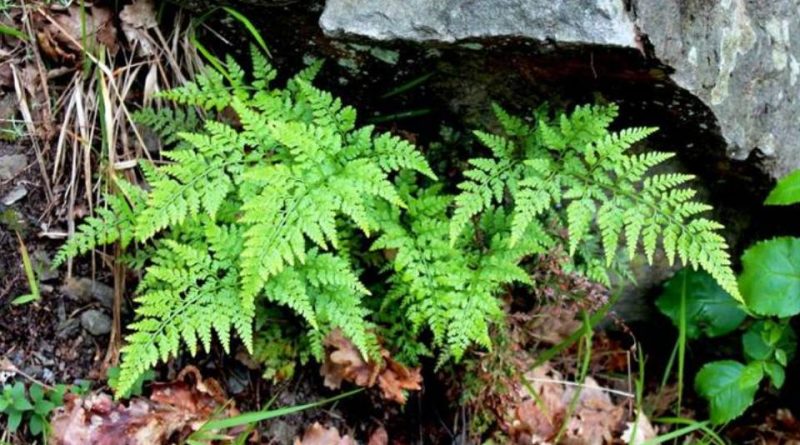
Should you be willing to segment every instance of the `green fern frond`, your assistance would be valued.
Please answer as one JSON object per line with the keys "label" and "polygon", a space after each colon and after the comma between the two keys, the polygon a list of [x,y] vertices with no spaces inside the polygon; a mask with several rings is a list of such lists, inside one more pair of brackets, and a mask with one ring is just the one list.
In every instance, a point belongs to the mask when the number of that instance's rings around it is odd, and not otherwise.
{"label": "green fern frond", "polygon": [[[463,191],[455,199],[456,206],[450,228],[451,243],[475,216],[494,205],[503,205],[507,193],[513,207],[511,244],[519,242],[528,226],[552,211],[551,206],[566,200],[566,218],[571,255],[594,233],[599,233],[607,267],[613,263],[621,243],[630,259],[640,250],[650,262],[660,245],[671,263],[677,255],[686,264],[706,269],[735,298],[740,299],[725,242],[718,233],[721,226],[697,215],[710,210],[707,205],[694,201],[695,191],[684,186],[693,176],[678,173],[650,174],[652,169],[673,156],[657,152],[635,155],[627,153],[631,146],[653,133],[655,128],[641,127],[624,129],[618,132],[609,132],[608,127],[618,112],[616,106],[584,106],[550,121],[540,115],[534,135],[517,135],[515,140],[478,133],[478,137],[496,156],[492,159],[471,160],[472,169],[465,172],[466,181],[458,186]],[[522,153],[507,144],[518,144],[517,140],[538,141],[542,148],[524,152],[549,153],[549,161],[540,158],[508,160],[508,153]],[[497,118],[509,123],[509,117],[501,112]],[[499,168],[502,162],[507,163],[504,171]],[[521,164],[529,168],[514,169]]]}
{"label": "green fern frond", "polygon": [[165,239],[155,253],[139,287],[136,312],[137,320],[129,326],[131,333],[126,336],[126,345],[122,350],[122,360],[120,376],[115,391],[119,394],[126,393],[142,373],[153,367],[159,360],[164,361],[180,352],[182,342],[194,356],[199,342],[205,351],[210,351],[213,331],[227,352],[230,344],[230,331],[234,330],[248,348],[252,348],[252,325],[253,311],[243,306],[237,288],[237,275],[232,265],[221,263],[210,256],[207,250]]}
{"label": "green fern frond", "polygon": [[104,207],[95,207],[95,215],[86,218],[76,231],[59,250],[53,259],[53,267],[58,267],[69,259],[86,253],[101,245],[106,245],[118,242],[123,249],[127,247],[134,238],[136,213],[143,205],[144,195],[142,189],[119,179],[117,183],[125,193],[117,194],[105,194],[104,199]]}
{"label": "green fern frond", "polygon": [[183,133],[178,135],[189,144],[186,148],[163,152],[163,155],[174,162],[151,172],[148,178],[151,190],[148,194],[146,204],[138,214],[136,222],[136,235],[138,240],[143,241],[151,238],[158,232],[170,226],[179,226],[189,217],[198,215],[201,211],[213,217],[219,207],[234,187],[234,178],[241,168],[244,154],[244,146],[235,130],[221,123],[208,121],[205,126],[207,134]]}

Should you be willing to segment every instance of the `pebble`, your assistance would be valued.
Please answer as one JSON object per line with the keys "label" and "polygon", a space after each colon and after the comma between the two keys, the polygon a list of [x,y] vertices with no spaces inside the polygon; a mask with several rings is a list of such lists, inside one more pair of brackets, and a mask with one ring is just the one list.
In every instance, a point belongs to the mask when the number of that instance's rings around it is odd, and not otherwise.
{"label": "pebble", "polygon": [[0,156],[0,181],[4,181],[12,179],[24,170],[27,165],[27,156],[20,154]]}
{"label": "pebble", "polygon": [[90,309],[82,313],[80,321],[83,328],[94,336],[100,336],[109,334],[111,330],[112,321],[110,317],[102,311],[94,309]]}
{"label": "pebble", "polygon": [[74,300],[86,303],[94,299],[100,302],[106,308],[111,309],[113,305],[114,291],[111,287],[97,281],[86,278],[68,278],[60,289],[65,295]]}
{"label": "pebble", "polygon": [[59,338],[64,339],[73,337],[79,331],[81,323],[77,319],[71,318],[72,319],[67,319],[59,323],[56,328],[56,337]]}
{"label": "pebble", "polygon": [[5,206],[10,206],[17,202],[26,196],[28,192],[22,184],[18,185],[3,197],[2,202]]}

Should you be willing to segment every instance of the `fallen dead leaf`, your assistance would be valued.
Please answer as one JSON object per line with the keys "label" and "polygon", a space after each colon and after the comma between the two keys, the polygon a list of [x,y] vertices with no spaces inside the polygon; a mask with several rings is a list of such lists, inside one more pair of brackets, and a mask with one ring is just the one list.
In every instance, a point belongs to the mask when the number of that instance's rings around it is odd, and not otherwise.
{"label": "fallen dead leaf", "polygon": [[548,306],[545,312],[537,315],[533,321],[529,333],[532,338],[547,344],[553,345],[558,344],[568,338],[575,332],[581,328],[582,323],[576,319],[576,315],[577,311],[573,308],[564,308],[556,306]]}
{"label": "fallen dead leaf", "polygon": [[374,430],[369,437],[367,445],[388,445],[388,434],[386,430],[383,426],[380,426]]}
{"label": "fallen dead leaf", "polygon": [[[564,424],[566,416],[572,414],[567,420],[560,442],[572,445],[601,445],[605,443],[613,443],[614,436],[618,435],[626,411],[622,405],[615,405],[607,392],[602,389],[592,377],[587,377],[581,386],[568,385],[559,372],[554,369],[547,363],[526,373],[525,377],[536,394],[532,395],[521,385],[511,399],[507,401],[507,417],[510,421],[506,428],[514,444],[551,444]],[[580,391],[572,411],[568,410],[577,391]]]}
{"label": "fallen dead leaf", "polygon": [[130,4],[125,6],[120,13],[120,21],[122,30],[129,42],[137,47],[138,52],[142,55],[147,56],[156,54],[156,47],[149,35],[148,30],[157,26],[158,24],[156,17],[154,4],[153,0],[135,0]]}
{"label": "fallen dead leaf", "polygon": [[332,389],[340,389],[342,381],[347,381],[363,387],[371,387],[377,384],[382,391],[382,395],[385,399],[405,403],[407,390],[420,390],[422,378],[419,367],[410,369],[391,359],[388,350],[382,349],[380,363],[373,361],[366,360],[351,341],[344,336],[338,329],[331,332],[324,341],[327,351],[320,373],[324,378],[325,386]]}
{"label": "fallen dead leaf", "polygon": [[567,423],[566,438],[571,439],[579,439],[583,442],[570,442],[576,445],[602,445],[607,442],[611,444],[615,432],[618,431],[625,414],[624,408],[613,403],[608,393],[603,390],[593,377],[587,377],[582,388],[567,387],[564,394],[566,404],[571,401],[576,391],[580,391],[577,405],[572,416]]}
{"label": "fallen dead leaf", "polygon": [[422,377],[419,368],[410,369],[400,364],[388,357],[384,357],[386,366],[378,377],[378,384],[382,391],[383,397],[388,400],[392,400],[402,404],[406,403],[406,390],[421,390]]}
{"label": "fallen dead leaf", "polygon": [[118,45],[116,28],[113,21],[114,17],[110,9],[104,7],[92,6],[82,10],[80,5],[74,4],[62,10],[51,9],[41,10],[33,16],[36,27],[36,36],[40,47],[45,54],[51,58],[64,63],[74,64],[82,60],[83,50],[82,45],[90,46],[86,50],[93,52],[98,44],[103,45],[114,53]]}
{"label": "fallen dead leaf", "polygon": [[533,398],[524,387],[518,390],[516,406],[512,406],[510,416],[512,420],[509,429],[509,434],[516,443],[544,443],[554,437],[558,430],[566,411],[566,406],[563,401],[564,397],[564,386],[555,382],[561,380],[561,375],[546,363],[525,374],[525,378],[529,381],[532,389],[537,393]]}
{"label": "fallen dead leaf", "polygon": [[356,443],[349,435],[341,436],[337,428],[334,427],[326,428],[321,425],[316,421],[313,425],[306,430],[302,438],[296,438],[294,444],[297,445],[356,445]]}
{"label": "fallen dead leaf", "polygon": [[111,396],[102,393],[92,394],[82,398],[67,394],[65,405],[56,411],[51,421],[52,443],[59,445],[165,445],[185,438],[209,420],[212,414],[224,409],[224,413],[230,416],[237,415],[238,411],[231,405],[224,405],[225,399],[218,383],[212,379],[203,379],[195,367],[188,367],[179,374],[179,378],[172,382],[155,385],[150,399],[135,398],[126,405],[113,401]]}
{"label": "fallen dead leaf", "polygon": [[328,350],[320,372],[324,379],[325,386],[334,389],[340,388],[342,381],[352,382],[359,386],[370,387],[374,385],[380,371],[379,364],[365,360],[354,344],[342,334],[340,330],[336,329],[327,336],[324,343]]}
{"label": "fallen dead leaf", "polygon": [[639,410],[635,422],[626,422],[626,428],[622,434],[621,439],[624,443],[632,445],[641,445],[648,440],[655,438],[657,434],[647,416]]}

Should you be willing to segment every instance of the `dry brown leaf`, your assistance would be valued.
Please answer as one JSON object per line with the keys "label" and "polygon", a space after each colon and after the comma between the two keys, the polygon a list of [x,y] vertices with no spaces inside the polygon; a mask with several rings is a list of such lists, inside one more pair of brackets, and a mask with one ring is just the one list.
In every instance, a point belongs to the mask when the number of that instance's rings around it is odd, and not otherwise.
{"label": "dry brown leaf", "polygon": [[44,53],[55,60],[66,63],[74,63],[82,60],[82,45],[88,45],[87,50],[92,50],[99,43],[115,53],[118,43],[111,9],[95,6],[85,9],[85,23],[82,17],[81,6],[74,4],[68,8],[61,10],[51,9],[34,15],[37,40]]}
{"label": "dry brown leaf", "polygon": [[380,371],[380,366],[376,363],[370,363],[366,361],[353,343],[343,335],[341,331],[336,329],[325,338],[324,343],[328,350],[320,372],[324,379],[325,386],[332,389],[339,389],[343,380],[352,382],[359,386],[369,387],[373,386]]}
{"label": "dry brown leaf", "polygon": [[570,387],[565,390],[564,397],[565,404],[572,400],[575,391],[580,391],[576,408],[568,422],[565,437],[570,440],[573,445],[602,445],[606,442],[611,443],[615,432],[619,430],[626,410],[621,406],[616,406],[608,395],[592,377],[586,377],[583,387],[579,388]]}
{"label": "dry brown leaf", "polygon": [[383,426],[380,426],[374,430],[369,437],[367,445],[388,445],[388,434],[386,430]]}
{"label": "dry brown leaf", "polygon": [[378,384],[382,391],[383,397],[388,400],[392,400],[402,404],[406,402],[405,390],[420,390],[422,379],[420,368],[409,369],[388,357],[384,357],[386,366],[381,372],[378,377]]}
{"label": "dry brown leaf", "polygon": [[319,373],[324,377],[325,386],[332,389],[340,389],[342,381],[347,381],[363,387],[373,387],[376,383],[381,388],[384,399],[405,403],[406,399],[405,390],[419,390],[422,379],[419,368],[409,369],[393,360],[386,349],[382,349],[380,363],[366,360],[351,341],[344,336],[340,330],[336,329],[329,334],[324,341],[326,348],[326,355]]}
{"label": "dry brown leaf", "polygon": [[558,344],[570,337],[575,332],[581,328],[582,323],[576,319],[576,310],[573,308],[564,308],[556,306],[547,306],[544,313],[537,315],[533,321],[529,333],[531,337],[544,343],[553,345]]}
{"label": "dry brown leaf", "polygon": [[626,422],[626,428],[621,437],[621,439],[624,443],[632,445],[641,445],[648,440],[655,438],[657,434],[651,423],[646,415],[639,410],[635,422]]}
{"label": "dry brown leaf", "polygon": [[[81,398],[68,395],[64,406],[56,411],[51,421],[53,443],[57,445],[156,445],[172,443],[175,438],[184,439],[203,424],[224,405],[225,399],[218,383],[212,379],[203,380],[195,367],[189,367],[180,373],[177,381],[161,384],[156,384],[150,399],[138,398],[131,400],[127,406],[113,401],[109,395],[100,393]],[[231,416],[239,413],[230,405],[225,413]],[[194,381],[187,379],[191,375]]]}
{"label": "dry brown leaf", "polygon": [[517,395],[519,399],[510,416],[512,420],[509,429],[509,434],[516,443],[544,443],[556,434],[566,411],[566,405],[564,401],[564,386],[556,381],[561,380],[561,375],[546,363],[524,374],[531,387],[536,393],[536,397],[532,397],[524,387],[520,387]]}
{"label": "dry brown leaf", "polygon": [[[536,393],[534,397],[521,384],[506,406],[507,417],[511,421],[505,428],[515,444],[551,444],[564,423],[566,416],[572,414],[566,421],[566,425],[560,442],[572,445],[600,445],[613,442],[614,436],[619,434],[625,412],[624,407],[615,405],[607,392],[602,389],[592,377],[587,377],[581,386],[577,387],[564,381],[560,373],[546,363],[524,374],[530,386]],[[569,408],[577,391],[581,391],[571,413]]]}
{"label": "dry brown leaf", "polygon": [[306,430],[302,438],[296,438],[294,444],[297,445],[356,445],[356,443],[349,435],[341,436],[337,428],[334,427],[326,428],[321,425],[316,421],[313,425]]}
{"label": "dry brown leaf", "polygon": [[148,33],[148,30],[158,25],[155,12],[154,4],[152,0],[135,0],[130,4],[125,6],[120,13],[120,20],[122,30],[129,42],[136,45],[140,54],[147,56],[155,54],[156,48]]}

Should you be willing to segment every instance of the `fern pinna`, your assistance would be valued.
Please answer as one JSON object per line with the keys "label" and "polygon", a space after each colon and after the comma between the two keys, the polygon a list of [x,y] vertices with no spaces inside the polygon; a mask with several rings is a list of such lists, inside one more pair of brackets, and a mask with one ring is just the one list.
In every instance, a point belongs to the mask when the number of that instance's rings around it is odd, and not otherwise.
{"label": "fern pinna", "polygon": [[[396,209],[405,206],[388,175],[408,169],[435,178],[423,156],[409,143],[392,135],[375,133],[373,127],[355,127],[356,111],[310,83],[321,65],[315,64],[290,79],[285,88],[270,88],[276,73],[258,50],[252,50],[253,77],[248,81],[239,65],[229,57],[225,74],[212,71],[162,96],[188,108],[195,107],[207,113],[231,109],[236,115],[236,124],[207,119],[202,129],[194,131],[194,113],[145,110],[139,117],[162,135],[180,142],[162,155],[172,162],[158,167],[144,162],[141,170],[149,186],[147,192],[121,181],[126,189],[138,189],[135,199],[107,196],[111,208],[88,220],[61,250],[60,261],[105,243],[135,239],[149,251],[146,271],[137,291],[137,319],[129,328],[116,394],[124,395],[143,372],[178,352],[182,341],[194,354],[198,343],[209,350],[213,331],[227,349],[232,329],[252,350],[252,322],[259,297],[290,308],[307,321],[312,351],[322,355],[322,337],[333,328],[339,328],[366,354],[378,349],[361,298],[368,293],[351,262],[337,252],[342,222],[350,219],[366,236],[381,230],[374,210],[380,201]],[[176,125],[177,117],[184,117],[182,125]]]}
{"label": "fern pinna", "polygon": [[[628,149],[654,132],[655,128],[631,128],[612,133],[608,128],[617,115],[617,106],[578,106],[571,114],[562,114],[551,120],[544,111],[535,113],[535,123],[531,125],[495,106],[495,113],[505,134],[499,135],[476,131],[475,136],[492,151],[493,157],[472,159],[456,200],[456,206],[450,227],[450,242],[456,244],[475,216],[499,206],[506,206],[512,214],[510,244],[519,243],[534,226],[539,233],[544,230],[542,217],[556,206],[564,206],[569,236],[569,250],[571,254],[596,231],[600,238],[607,266],[612,265],[621,243],[625,243],[628,257],[634,257],[640,244],[648,261],[652,261],[659,239],[670,264],[678,257],[686,264],[705,269],[737,300],[742,301],[730,263],[726,241],[718,232],[720,224],[699,215],[711,207],[693,200],[696,191],[684,186],[694,176],[674,173],[651,174],[651,170],[674,155],[669,153],[655,152],[628,154]],[[601,281],[609,281],[603,276],[594,276]]]}

